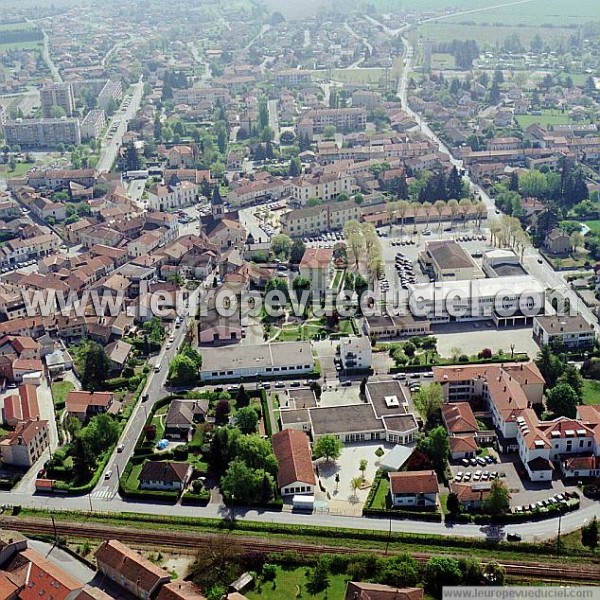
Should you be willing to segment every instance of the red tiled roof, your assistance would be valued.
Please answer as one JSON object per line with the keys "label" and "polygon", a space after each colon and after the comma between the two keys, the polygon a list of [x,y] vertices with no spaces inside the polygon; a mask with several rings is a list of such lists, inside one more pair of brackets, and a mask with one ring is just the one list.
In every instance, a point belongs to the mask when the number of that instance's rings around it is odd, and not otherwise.
{"label": "red tiled roof", "polygon": [[200,589],[191,582],[178,579],[162,587],[156,599],[157,600],[206,600]]}
{"label": "red tiled roof", "polygon": [[424,494],[435,494],[439,493],[439,486],[436,473],[431,469],[426,471],[418,471],[396,472],[390,474],[390,488],[393,494],[407,493]]}
{"label": "red tiled roof", "polygon": [[105,565],[113,571],[118,573],[126,580],[136,585],[141,590],[151,593],[161,581],[167,584],[170,579],[167,573],[159,567],[141,556],[136,552],[120,542],[116,540],[105,540],[97,550],[95,554],[100,571]]}
{"label": "red tiled roof", "polygon": [[423,588],[398,588],[380,584],[357,582],[348,582],[346,590],[345,600],[422,600],[424,593]]}
{"label": "red tiled roof", "polygon": [[304,483],[310,485],[315,485],[316,482],[312,462],[308,438],[304,432],[290,429],[287,429],[275,434],[272,438],[273,450],[279,466],[278,475],[278,486],[281,488],[296,482]]}
{"label": "red tiled roof", "polygon": [[474,436],[468,435],[464,436],[454,436],[449,438],[450,451],[453,453],[456,452],[463,452],[476,451],[478,447]]}
{"label": "red tiled roof", "polygon": [[300,263],[300,268],[324,268],[328,266],[332,259],[333,255],[333,250],[324,248],[307,248]]}
{"label": "red tiled roof", "polygon": [[476,419],[468,402],[457,402],[455,403],[447,403],[442,406],[442,416],[450,433],[468,433],[480,430]]}
{"label": "red tiled roof", "polygon": [[81,413],[86,412],[88,406],[96,406],[108,408],[113,398],[113,394],[109,392],[70,391],[67,395],[65,403],[65,407],[68,413]]}

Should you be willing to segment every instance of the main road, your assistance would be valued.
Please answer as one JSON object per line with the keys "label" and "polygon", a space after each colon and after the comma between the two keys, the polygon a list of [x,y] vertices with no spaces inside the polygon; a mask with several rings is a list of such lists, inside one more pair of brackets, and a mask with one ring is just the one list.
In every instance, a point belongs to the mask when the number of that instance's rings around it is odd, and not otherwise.
{"label": "main road", "polygon": [[134,90],[133,95],[125,98],[130,98],[129,105],[125,106],[125,99],[121,107],[110,120],[109,129],[116,123],[118,127],[111,137],[108,137],[111,132],[107,131],[102,143],[100,158],[96,167],[99,172],[109,172],[111,169],[116,159],[118,151],[121,145],[123,136],[127,131],[127,124],[130,119],[134,118],[140,108],[144,86],[142,78],[137,83],[133,85]]}

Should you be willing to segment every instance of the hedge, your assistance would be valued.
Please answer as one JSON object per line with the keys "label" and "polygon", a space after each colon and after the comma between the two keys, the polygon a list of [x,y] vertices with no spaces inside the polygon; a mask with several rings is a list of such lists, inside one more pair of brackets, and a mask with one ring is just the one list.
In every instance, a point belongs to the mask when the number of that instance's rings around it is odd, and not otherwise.
{"label": "hedge", "polygon": [[438,522],[442,522],[442,516],[440,512],[414,511],[408,511],[400,509],[377,509],[363,508],[363,516],[370,518],[381,518],[404,519],[410,519],[423,521]]}
{"label": "hedge", "polygon": [[452,362],[452,361],[436,363],[430,363],[427,365],[410,365],[410,364],[394,366],[389,369],[389,373],[410,372],[421,372],[430,371],[433,366],[460,366],[486,364],[494,364],[512,362],[525,362],[529,360],[528,354],[523,353],[516,354],[511,360],[510,355],[505,355],[501,358],[497,357],[493,357],[490,359],[482,359],[470,360],[467,362]]}
{"label": "hedge", "polygon": [[189,491],[184,494],[181,500],[181,504],[185,505],[206,506],[210,500],[210,492],[207,490],[203,490],[201,493],[197,494],[192,491]]}
{"label": "hedge", "polygon": [[122,496],[128,499],[134,499],[142,501],[162,502],[163,503],[175,504],[180,496],[178,492],[147,490],[127,490],[120,485],[119,491]]}

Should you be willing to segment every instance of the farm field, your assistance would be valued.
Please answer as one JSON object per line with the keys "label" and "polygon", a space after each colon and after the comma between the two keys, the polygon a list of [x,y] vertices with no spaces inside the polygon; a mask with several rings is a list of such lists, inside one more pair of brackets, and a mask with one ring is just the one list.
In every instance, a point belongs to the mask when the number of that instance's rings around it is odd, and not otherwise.
{"label": "farm field", "polygon": [[573,30],[566,27],[545,28],[538,26],[504,26],[489,22],[467,24],[462,21],[467,20],[465,15],[460,23],[448,22],[447,20],[433,21],[419,26],[415,31],[416,36],[411,36],[413,41],[417,41],[419,37],[439,42],[451,41],[455,39],[473,39],[482,45],[494,46],[502,43],[510,35],[517,34],[525,47],[529,47],[531,40],[538,34],[548,41],[558,41],[562,39],[567,40],[573,34]]}

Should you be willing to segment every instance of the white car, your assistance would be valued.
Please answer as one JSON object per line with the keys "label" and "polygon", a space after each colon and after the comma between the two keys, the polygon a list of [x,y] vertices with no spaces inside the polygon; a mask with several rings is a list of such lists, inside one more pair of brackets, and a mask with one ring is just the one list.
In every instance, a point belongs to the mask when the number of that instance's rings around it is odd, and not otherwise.
{"label": "white car", "polygon": [[112,474],[112,470],[107,470],[104,475],[104,478],[108,480],[109,479],[111,478]]}

